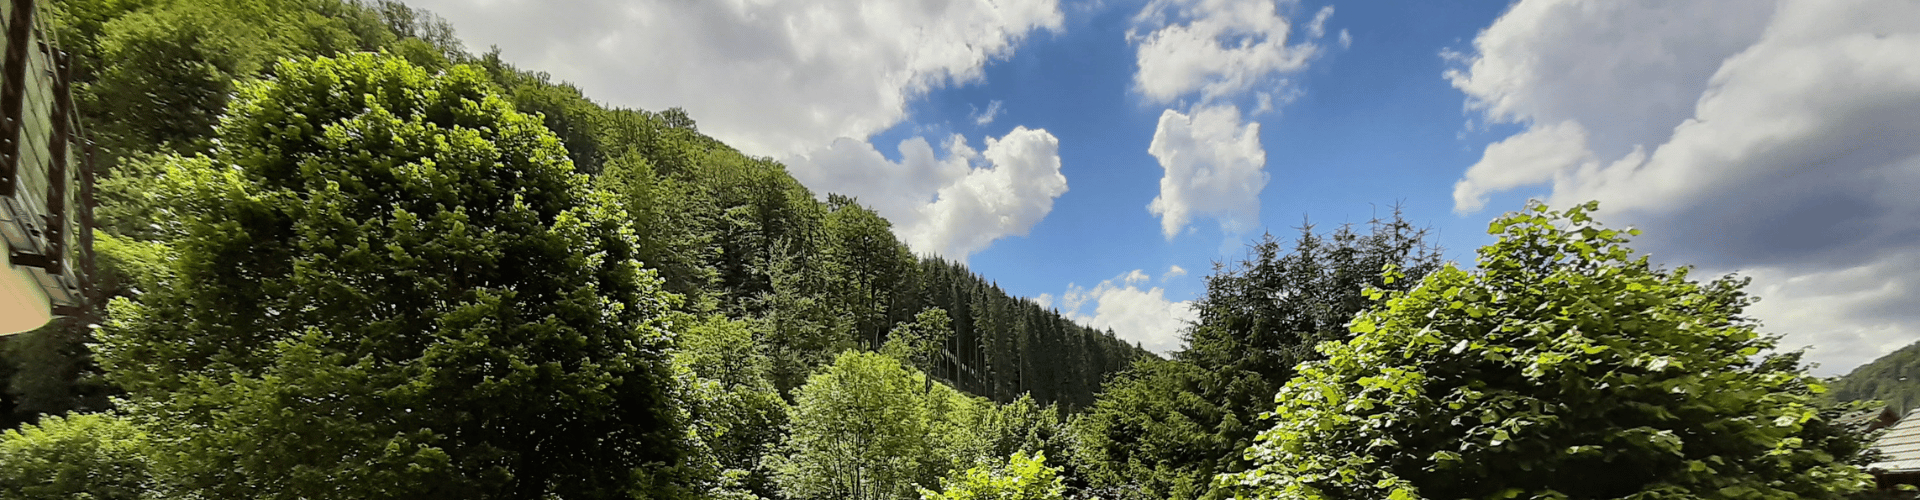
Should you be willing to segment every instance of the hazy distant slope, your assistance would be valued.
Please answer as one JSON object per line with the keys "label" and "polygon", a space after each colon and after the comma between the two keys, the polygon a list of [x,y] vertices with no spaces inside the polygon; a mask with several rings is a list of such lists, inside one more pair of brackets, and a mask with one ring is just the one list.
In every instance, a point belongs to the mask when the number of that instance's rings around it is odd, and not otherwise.
{"label": "hazy distant slope", "polygon": [[1883,400],[1902,414],[1920,404],[1920,342],[1896,351],[1866,364],[1835,380],[1830,389],[1832,398],[1841,401],[1866,400]]}

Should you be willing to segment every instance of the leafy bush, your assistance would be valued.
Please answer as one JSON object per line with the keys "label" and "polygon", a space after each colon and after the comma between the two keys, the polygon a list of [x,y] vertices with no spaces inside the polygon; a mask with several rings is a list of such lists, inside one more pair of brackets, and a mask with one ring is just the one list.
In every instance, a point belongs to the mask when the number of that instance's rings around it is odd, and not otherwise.
{"label": "leafy bush", "polygon": [[1030,455],[1024,452],[1017,452],[1010,456],[1005,464],[990,464],[970,468],[953,477],[942,479],[943,491],[937,492],[924,488],[920,490],[923,500],[1058,500],[1062,498],[1065,488],[1059,475],[1059,469],[1045,465],[1045,453],[1037,453]]}
{"label": "leafy bush", "polygon": [[111,381],[130,392],[135,409],[157,420],[192,463],[191,485],[213,496],[234,498],[597,497],[673,490],[685,433],[672,402],[671,335],[661,317],[674,301],[637,261],[633,234],[616,206],[573,169],[557,139],[536,118],[515,111],[481,70],[463,65],[434,75],[397,57],[364,53],[334,58],[287,60],[275,67],[273,79],[249,83],[232,99],[209,156],[167,157],[155,163],[182,198],[170,210],[185,221],[167,284],[134,299],[115,299],[96,352]]}
{"label": "leafy bush", "polygon": [[45,417],[38,423],[7,431],[0,438],[0,498],[19,500],[60,500],[83,499],[108,500],[140,500],[158,498],[149,437],[130,421],[120,415],[95,413]]}
{"label": "leafy bush", "polygon": [[1449,266],[1428,276],[1411,292],[1387,294],[1392,298],[1351,321],[1355,339],[1319,345],[1327,360],[1302,364],[1301,374],[1278,393],[1273,425],[1246,454],[1258,467],[1219,479],[1244,497],[1265,499],[1724,498],[1841,498],[1872,483],[1852,461],[1860,453],[1859,438],[1823,419],[1815,395],[1824,389],[1800,367],[1797,353],[1774,354],[1775,341],[1740,313],[1751,300],[1732,277],[1702,283],[1688,280],[1688,269],[1659,270],[1624,246],[1631,231],[1604,230],[1587,215],[1598,205],[1591,203],[1558,213],[1537,204],[1495,220],[1490,228],[1501,240],[1480,250],[1477,273]]}

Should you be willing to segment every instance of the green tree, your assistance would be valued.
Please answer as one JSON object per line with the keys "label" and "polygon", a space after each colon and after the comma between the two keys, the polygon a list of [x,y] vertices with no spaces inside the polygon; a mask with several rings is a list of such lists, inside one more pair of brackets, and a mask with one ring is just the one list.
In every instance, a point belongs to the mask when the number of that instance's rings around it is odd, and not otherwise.
{"label": "green tree", "polygon": [[1802,371],[1797,354],[1774,354],[1775,339],[1757,333],[1758,324],[1740,315],[1751,300],[1742,290],[1745,280],[1690,281],[1687,268],[1661,270],[1630,251],[1626,232],[1601,228],[1589,215],[1598,205],[1591,202],[1559,213],[1537,204],[1493,221],[1491,231],[1500,241],[1480,249],[1477,273],[1448,267],[1427,276],[1410,292],[1369,292],[1390,298],[1352,320],[1353,339],[1320,344],[1325,360],[1310,362],[1276,397],[1275,423],[1246,454],[1259,467],[1219,479],[1246,499],[1685,498],[1722,499],[1841,498],[1872,483],[1856,465],[1860,439],[1827,421],[1815,399],[1822,386]]}
{"label": "green tree", "polygon": [[953,331],[952,321],[945,310],[937,307],[927,309],[916,314],[914,321],[899,323],[887,336],[886,342],[881,351],[907,364],[924,369],[930,366],[941,353],[945,343],[951,338]]}
{"label": "green tree", "polygon": [[1409,289],[1413,280],[1391,281],[1381,268],[1391,263],[1416,278],[1438,266],[1438,249],[1424,242],[1426,235],[1395,210],[1390,218],[1372,221],[1366,234],[1349,225],[1324,234],[1305,224],[1288,252],[1270,234],[1252,246],[1246,258],[1231,266],[1219,266],[1207,280],[1207,291],[1194,305],[1200,319],[1187,333],[1188,345],[1167,362],[1134,363],[1134,373],[1110,379],[1099,400],[1077,426],[1082,446],[1073,460],[1094,486],[1125,498],[1217,498],[1225,493],[1211,491],[1215,474],[1244,470],[1249,464],[1241,454],[1257,437],[1259,416],[1272,408],[1272,395],[1293,375],[1296,364],[1318,357],[1311,349],[1315,343],[1346,338],[1344,324],[1369,304],[1364,293],[1368,288]]}
{"label": "green tree", "polygon": [[1233,448],[1233,442],[1222,437],[1221,422],[1233,419],[1228,410],[1201,395],[1212,374],[1194,364],[1156,359],[1137,361],[1133,368],[1114,377],[1088,412],[1074,422],[1075,443],[1073,461],[1081,475],[1097,490],[1122,499],[1198,498],[1209,490],[1210,477],[1200,474],[1224,470],[1223,463],[1245,448]]}
{"label": "green tree", "polygon": [[999,459],[1017,452],[1038,453],[1050,453],[1054,456],[1064,456],[1069,450],[1067,429],[1057,405],[1040,405],[1028,393],[1005,404],[995,405],[981,404],[983,410],[976,413],[976,417],[965,424],[974,438],[965,451],[957,452],[958,456]]}
{"label": "green tree", "polygon": [[611,197],[589,190],[549,131],[495,94],[484,73],[462,66],[434,76],[398,58],[364,53],[333,59],[291,59],[275,67],[275,78],[244,85],[227,111],[211,154],[168,162],[166,176],[189,187],[176,212],[188,221],[170,280],[134,300],[116,299],[96,352],[110,379],[131,393],[135,410],[161,423],[193,464],[189,484],[215,498],[396,498],[445,496],[469,498],[606,498],[673,490],[685,432],[671,405],[670,333],[660,317],[673,300],[634,259],[635,244]]}
{"label": "green tree", "polygon": [[932,372],[954,332],[952,321],[944,309],[931,308],[916,314],[914,321],[899,324],[890,332],[882,348],[882,352],[912,366],[920,368],[925,379],[926,392],[932,388]]}
{"label": "green tree", "polygon": [[858,500],[894,498],[912,493],[925,465],[932,460],[934,445],[930,438],[933,419],[916,388],[918,379],[896,359],[875,353],[848,350],[839,355],[825,370],[810,377],[806,385],[796,389],[789,431],[778,452],[767,457],[768,465],[786,496],[797,499],[837,498]]}
{"label": "green tree", "polygon": [[46,417],[38,423],[0,433],[0,497],[18,500],[140,500],[164,498],[160,493],[166,485],[158,480],[151,439],[128,419],[120,415],[96,413]]}
{"label": "green tree", "polygon": [[833,194],[828,196],[826,226],[834,241],[832,247],[840,268],[848,270],[846,286],[840,287],[842,299],[855,315],[855,330],[865,345],[878,345],[887,321],[888,308],[893,302],[893,288],[913,265],[911,254],[895,237],[890,223],[872,211],[860,205],[853,198]]}
{"label": "green tree", "polygon": [[942,479],[943,491],[920,489],[922,500],[1058,500],[1064,498],[1065,487],[1059,475],[1059,468],[1046,466],[1044,453],[1015,452],[1002,464],[988,464],[967,469],[954,477]]}
{"label": "green tree", "polygon": [[744,491],[762,497],[772,497],[775,491],[761,458],[778,444],[787,426],[787,406],[768,378],[770,363],[765,347],[755,339],[754,323],[713,315],[691,323],[680,336],[674,356],[676,365],[685,368],[688,388],[681,403],[690,411],[688,420],[719,471],[717,475],[728,483],[717,488]]}
{"label": "green tree", "polygon": [[327,55],[377,49],[395,40],[363,6],[337,0],[210,0],[179,2],[94,0],[66,2],[57,10],[63,31],[72,33],[81,64],[76,97],[97,138],[112,156],[162,149],[173,151],[204,151],[237,80],[263,73],[278,56]]}

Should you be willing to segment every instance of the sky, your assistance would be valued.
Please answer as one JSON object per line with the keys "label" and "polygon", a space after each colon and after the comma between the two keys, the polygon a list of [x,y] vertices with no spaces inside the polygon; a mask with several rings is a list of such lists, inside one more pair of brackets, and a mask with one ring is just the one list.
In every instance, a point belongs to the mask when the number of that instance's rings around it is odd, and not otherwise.
{"label": "sky", "polygon": [[1388,214],[1397,204],[1414,223],[1429,227],[1448,258],[1470,266],[1492,218],[1539,198],[1558,208],[1598,199],[1602,223],[1645,230],[1632,244],[1664,266],[1695,265],[1695,276],[1746,275],[1760,301],[1747,311],[1788,349],[1806,348],[1816,375],[1837,375],[1920,338],[1920,129],[1920,3],[1912,0],[1576,0],[1348,2],[1264,0],[408,0],[447,19],[471,51],[497,47],[514,64],[573,83],[602,105],[653,110],[681,107],[709,134],[754,156],[774,158],[814,192],[849,194],[883,214],[916,252],[959,260],[1007,290],[1162,353],[1175,350],[1208,274],[1245,256],[1248,245],[1269,231],[1287,241],[1308,222],[1323,230]]}

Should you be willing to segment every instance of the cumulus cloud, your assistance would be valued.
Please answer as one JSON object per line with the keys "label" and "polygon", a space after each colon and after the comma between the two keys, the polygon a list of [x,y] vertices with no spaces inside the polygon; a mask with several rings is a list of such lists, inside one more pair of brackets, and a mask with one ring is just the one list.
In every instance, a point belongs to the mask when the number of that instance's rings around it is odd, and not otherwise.
{"label": "cumulus cloud", "polygon": [[[1137,45],[1135,88],[1152,102],[1171,103],[1196,95],[1197,101],[1164,110],[1149,149],[1164,169],[1160,193],[1148,206],[1150,213],[1160,217],[1164,236],[1171,241],[1197,216],[1213,216],[1226,233],[1243,233],[1259,226],[1259,195],[1269,180],[1257,122],[1242,119],[1240,106],[1251,103],[1253,116],[1267,113],[1301,95],[1286,76],[1304,69],[1322,50],[1318,43],[1326,34],[1333,6],[1320,8],[1305,24],[1302,36],[1294,36],[1295,22],[1281,12],[1295,3],[1285,0],[1152,0],[1135,17],[1127,38]],[[1351,43],[1342,29],[1341,44]]]}
{"label": "cumulus cloud", "polygon": [[1334,13],[1331,5],[1318,11],[1307,25],[1304,39],[1288,44],[1294,23],[1285,17],[1273,0],[1236,1],[1228,0],[1153,0],[1135,18],[1136,27],[1128,34],[1138,45],[1135,84],[1144,95],[1158,102],[1170,102],[1197,91],[1205,102],[1251,90],[1283,88],[1288,84],[1283,75],[1303,69],[1321,48],[1314,42],[1324,36],[1327,19]]}
{"label": "cumulus cloud", "polygon": [[1170,279],[1184,276],[1188,274],[1186,270],[1180,266],[1176,265],[1171,265],[1168,270],[1162,276],[1161,281],[1164,282]]}
{"label": "cumulus cloud", "polygon": [[1211,216],[1217,220],[1223,232],[1237,234],[1248,232],[1259,226],[1260,205],[1258,196],[1270,178],[1265,170],[1266,156],[1259,139],[1259,124],[1243,122],[1237,108],[1230,104],[1197,109],[1191,116],[1172,110],[1164,110],[1148,152],[1156,158],[1165,171],[1160,183],[1160,194],[1149,203],[1148,210],[1162,219],[1163,235],[1171,241],[1196,215]]}
{"label": "cumulus cloud", "polygon": [[796,178],[809,185],[839,185],[839,192],[854,197],[894,223],[898,234],[917,252],[936,254],[963,261],[1001,237],[1024,234],[1050,211],[1054,200],[1067,191],[1067,179],[1061,174],[1057,139],[1046,130],[1018,127],[1001,138],[986,138],[984,151],[975,151],[960,134],[951,136],[944,146],[946,154],[942,158],[925,139],[916,137],[899,143],[900,162],[890,161],[865,141],[843,139],[810,154],[793,156],[785,161]]}
{"label": "cumulus cloud", "polygon": [[993,122],[1002,111],[1003,102],[999,100],[992,100],[986,108],[971,115],[976,126],[984,126]]}
{"label": "cumulus cloud", "polygon": [[1740,271],[1755,278],[1752,290],[1764,298],[1752,313],[1786,336],[1787,346],[1814,345],[1809,355],[1828,372],[1843,371],[1920,337],[1920,312],[1897,302],[1920,283],[1916,246],[1920,237],[1920,159],[1920,40],[1920,4],[1899,0],[1791,0],[1777,3],[1525,0],[1476,37],[1471,54],[1450,54],[1465,66],[1444,75],[1467,96],[1467,107],[1486,121],[1524,124],[1527,130],[1490,146],[1454,188],[1457,211],[1480,210],[1485,194],[1545,183],[1556,205],[1598,198],[1609,220],[1637,224],[1649,230],[1641,245],[1668,262],[1696,264],[1712,272]]}
{"label": "cumulus cloud", "polygon": [[1456,183],[1453,195],[1456,213],[1476,213],[1484,207],[1486,196],[1491,193],[1553,180],[1597,160],[1585,147],[1587,134],[1579,121],[1568,120],[1553,124],[1539,125],[1487,146],[1481,160],[1470,168],[1462,180]]}
{"label": "cumulus cloud", "polygon": [[[1089,288],[1069,284],[1067,290],[1060,298],[1062,314],[1074,321],[1098,329],[1112,329],[1118,338],[1139,343],[1146,349],[1165,355],[1180,349],[1183,345],[1182,334],[1189,325],[1199,319],[1191,301],[1169,301],[1160,287],[1140,288],[1150,277],[1141,270],[1134,270]],[[1054,297],[1045,294],[1035,299],[1044,307],[1053,305]],[[1085,311],[1090,304],[1092,309],[1090,314]]]}
{"label": "cumulus cloud", "polygon": [[805,152],[844,137],[864,139],[905,119],[907,101],[931,89],[979,80],[985,63],[1007,56],[1033,31],[1061,29],[1063,19],[1056,0],[837,0],[804,2],[624,0],[408,0],[410,4],[435,11],[452,22],[471,48],[499,46],[508,59],[580,86],[586,93],[613,105],[657,110],[680,106],[701,122],[701,130],[751,154],[778,157]]}

